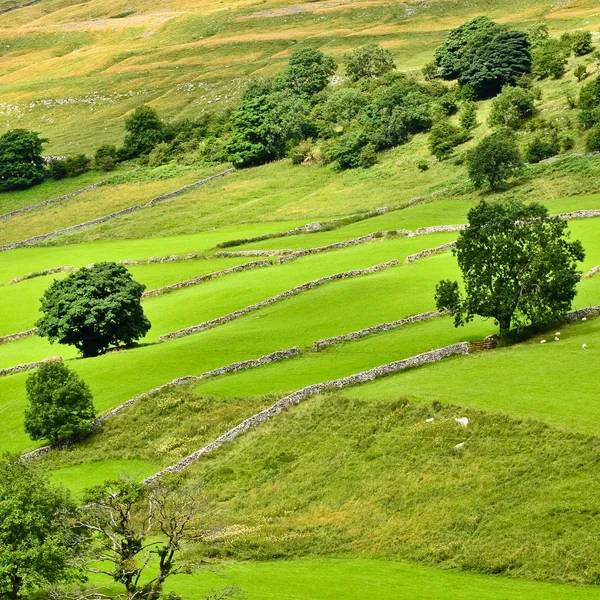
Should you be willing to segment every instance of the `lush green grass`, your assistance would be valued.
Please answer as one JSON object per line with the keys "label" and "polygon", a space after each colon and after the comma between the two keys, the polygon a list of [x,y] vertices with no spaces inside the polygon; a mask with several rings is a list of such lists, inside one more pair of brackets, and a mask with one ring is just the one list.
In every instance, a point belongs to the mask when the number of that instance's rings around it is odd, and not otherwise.
{"label": "lush green grass", "polygon": [[306,560],[232,563],[224,565],[223,576],[201,573],[191,577],[180,577],[168,588],[175,590],[186,598],[195,598],[199,593],[237,583],[248,600],[363,600],[370,597],[379,600],[455,600],[459,598],[470,600],[544,600],[550,597],[557,597],[563,600],[576,600],[600,597],[600,592],[595,587],[579,587],[524,581],[517,581],[502,577],[488,577],[452,571],[444,571],[397,562],[362,559],[327,559],[311,558]]}

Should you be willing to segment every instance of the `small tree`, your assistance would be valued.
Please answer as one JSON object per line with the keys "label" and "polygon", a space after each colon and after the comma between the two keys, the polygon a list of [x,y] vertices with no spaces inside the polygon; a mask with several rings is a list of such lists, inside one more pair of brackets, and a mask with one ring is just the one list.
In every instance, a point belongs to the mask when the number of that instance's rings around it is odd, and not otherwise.
{"label": "small tree", "polygon": [[356,49],[351,53],[345,55],[344,58],[346,62],[346,75],[353,81],[358,81],[362,79],[375,78],[382,76],[391,71],[395,68],[393,57],[391,53],[387,50],[374,43],[370,43],[362,47]]}
{"label": "small tree", "polygon": [[470,154],[468,160],[468,168],[469,176],[476,188],[482,188],[487,182],[491,189],[495,190],[508,181],[509,178],[519,173],[523,165],[522,158],[513,136],[501,131],[492,134],[483,139]]}
{"label": "small tree", "polygon": [[43,182],[45,176],[44,165],[44,160],[42,156],[42,146],[47,140],[40,137],[37,133],[23,129],[14,129],[0,136],[0,191],[24,189]]}
{"label": "small tree", "polygon": [[52,487],[35,463],[21,460],[18,456],[4,455],[0,462],[0,597],[10,600],[29,598],[30,594],[47,585],[82,579],[72,564],[82,548],[80,541],[70,527],[69,518],[75,507],[65,490]]}
{"label": "small tree", "polygon": [[529,90],[519,87],[511,87],[505,86],[502,91],[492,102],[492,107],[488,122],[492,126],[503,126],[517,129],[521,124],[523,120],[534,114],[534,94]]}
{"label": "small tree", "polygon": [[586,135],[585,143],[586,145],[586,150],[589,152],[596,152],[600,151],[600,125],[597,124],[590,129]]}
{"label": "small tree", "polygon": [[30,436],[32,440],[48,440],[54,444],[61,439],[86,432],[95,417],[95,412],[92,394],[86,383],[80,378],[78,374],[59,361],[53,361],[41,365],[36,371],[29,375],[26,381],[26,391],[29,405],[25,412],[25,430]]}
{"label": "small tree", "polygon": [[470,130],[475,128],[477,124],[477,106],[475,102],[471,101],[467,101],[463,105],[460,116],[460,122],[462,127],[466,130]]}
{"label": "small tree", "polygon": [[586,78],[587,78],[588,74],[586,65],[580,63],[575,66],[574,71],[574,75],[578,82],[580,82]]}
{"label": "small tree", "polygon": [[451,155],[455,147],[467,141],[468,135],[466,131],[455,126],[446,120],[438,123],[432,127],[429,137],[429,148],[432,154],[441,161]]}
{"label": "small tree", "polygon": [[151,326],[143,311],[140,300],[145,286],[135,281],[124,266],[108,262],[104,262],[78,271],[61,280],[56,280],[46,291],[41,300],[41,310],[44,315],[37,323],[39,336],[48,338],[51,343],[57,341],[61,344],[73,345],[81,351],[84,357],[96,356],[105,351],[112,345],[129,344],[142,337],[148,332]]}
{"label": "small tree", "polygon": [[111,597],[132,600],[157,600],[161,597],[166,579],[181,574],[191,574],[196,568],[196,564],[180,561],[180,554],[185,544],[198,527],[198,520],[201,508],[198,493],[173,489],[164,483],[148,487],[129,479],[123,478],[118,480],[109,481],[86,492],[84,496],[84,505],[80,511],[79,526],[89,531],[92,537],[92,548],[86,570],[91,573],[105,574],[125,588],[125,592]]}
{"label": "small tree", "polygon": [[148,153],[159,143],[164,140],[164,125],[157,113],[154,109],[148,106],[142,106],[137,108],[125,121],[125,129],[127,133],[125,137],[122,152],[123,158],[134,158]]}
{"label": "small tree", "polygon": [[290,58],[288,66],[280,75],[277,79],[276,86],[289,89],[298,94],[307,96],[311,96],[317,93],[326,87],[329,80],[337,69],[337,64],[334,59],[318,50],[310,48],[306,48],[293,53]]}
{"label": "small tree", "polygon": [[546,42],[534,48],[532,55],[532,66],[531,71],[534,77],[541,79],[550,78],[559,79],[564,75],[567,66],[569,50],[561,40],[553,39],[548,39]]}
{"label": "small tree", "polygon": [[468,228],[460,234],[454,253],[463,277],[465,293],[461,295],[458,282],[446,280],[440,282],[436,289],[435,301],[439,310],[448,309],[453,313],[456,327],[471,321],[475,315],[494,319],[499,325],[501,335],[506,335],[513,327],[519,329],[530,324],[543,325],[564,319],[576,294],[576,286],[582,276],[576,264],[583,260],[585,255],[581,242],[569,240],[567,220],[549,216],[547,208],[537,203],[526,205],[522,202],[490,203],[483,201],[468,213]]}
{"label": "small tree", "polygon": [[576,56],[580,56],[588,54],[593,51],[592,40],[592,35],[590,31],[577,30],[571,34],[571,48]]}
{"label": "small tree", "polygon": [[326,155],[328,160],[335,163],[334,168],[340,170],[355,168],[361,166],[361,160],[363,157],[363,151],[369,142],[369,137],[361,131],[352,131],[341,136],[337,142]]}
{"label": "small tree", "polygon": [[94,159],[94,164],[97,169],[107,172],[115,169],[118,163],[118,155],[117,148],[113,145],[106,144],[99,147],[96,151]]}
{"label": "small tree", "polygon": [[556,155],[560,152],[561,146],[561,142],[557,130],[551,130],[543,134],[541,133],[534,136],[526,148],[525,155],[525,159],[530,163],[536,163]]}

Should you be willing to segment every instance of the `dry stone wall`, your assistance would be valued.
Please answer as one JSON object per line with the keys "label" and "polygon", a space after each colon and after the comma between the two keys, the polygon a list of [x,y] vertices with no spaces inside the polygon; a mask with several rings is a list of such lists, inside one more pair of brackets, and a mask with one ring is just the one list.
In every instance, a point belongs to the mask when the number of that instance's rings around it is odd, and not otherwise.
{"label": "dry stone wall", "polygon": [[434,311],[429,311],[392,322],[375,325],[361,330],[338,336],[328,338],[315,342],[312,347],[312,352],[319,352],[325,348],[345,342],[352,341],[374,334],[395,329],[414,323],[440,316],[446,312]]}
{"label": "dry stone wall", "polygon": [[600,273],[600,265],[598,266],[596,266],[589,270],[584,276],[586,278],[590,278],[597,274],[599,271]]}
{"label": "dry stone wall", "polygon": [[35,244],[42,241],[90,227],[94,225],[100,224],[143,209],[151,206],[159,202],[172,198],[199,186],[234,172],[234,168],[194,183],[164,195],[156,197],[144,205],[137,205],[90,221],[35,237],[5,245],[0,246],[0,251],[4,251]]}
{"label": "dry stone wall", "polygon": [[272,250],[257,250],[235,251],[220,251],[215,253],[213,257],[220,258],[243,257],[273,256],[278,256],[294,252],[290,249],[274,249]]}
{"label": "dry stone wall", "polygon": [[[188,376],[175,379],[168,383],[141,394],[125,402],[96,419],[90,426],[91,431],[97,429],[107,421],[135,403],[152,395],[173,387],[243,370],[260,367],[265,365],[295,357],[301,354],[300,348],[293,347],[288,349],[274,352],[259,358],[234,363],[209,371],[197,376]],[[51,451],[66,448],[83,439],[84,435],[76,435],[53,444],[42,447],[23,455],[23,459],[33,459]]]}
{"label": "dry stone wall", "polygon": [[600,304],[595,306],[589,307],[573,311],[568,313],[567,316],[568,319],[574,321],[578,320],[582,318],[586,318],[594,316],[600,314]]}
{"label": "dry stone wall", "polygon": [[426,227],[418,228],[414,233],[415,236],[428,235],[437,233],[452,232],[459,232],[463,231],[467,228],[467,224],[459,224],[457,225],[442,225]]}
{"label": "dry stone wall", "polygon": [[432,248],[424,250],[415,254],[410,255],[405,258],[405,263],[408,264],[431,255],[441,253],[446,251],[456,246],[456,242],[450,242],[445,244]]}
{"label": "dry stone wall", "polygon": [[469,350],[468,343],[463,342],[394,362],[343,378],[305,387],[283,398],[270,407],[247,419],[211,443],[190,455],[181,461],[144,480],[144,484],[149,484],[167,474],[180,472],[204,455],[217,449],[226,443],[232,441],[252,428],[270,419],[286,409],[311,397],[322,393],[360,384],[391,374],[430,363],[434,363],[454,355],[468,354]]}
{"label": "dry stone wall", "polygon": [[4,369],[0,369],[0,377],[14,374],[34,369],[48,362],[52,362],[63,361],[62,357],[50,357],[43,360],[31,363],[27,363]]}
{"label": "dry stone wall", "polygon": [[38,330],[37,328],[33,328],[25,331],[3,336],[0,337],[0,344],[11,342],[21,339],[25,338],[30,337],[36,334]]}
{"label": "dry stone wall", "polygon": [[372,274],[398,264],[398,260],[393,260],[369,268],[339,273],[312,281],[293,288],[283,293],[226,315],[209,321],[160,336],[157,341],[161,342],[182,337],[196,333],[221,325],[257,310],[328,283],[335,281]]}
{"label": "dry stone wall", "polygon": [[293,252],[279,257],[277,261],[280,264],[305,256],[353,246],[369,242],[378,237],[382,237],[382,233],[372,233],[367,235],[345,241],[334,243],[326,246],[310,248]]}
{"label": "dry stone wall", "polygon": [[158,296],[167,293],[196,285],[229,274],[254,269],[272,266],[272,262],[268,260],[250,262],[219,271],[204,275],[198,277],[146,292],[142,295],[142,299]]}

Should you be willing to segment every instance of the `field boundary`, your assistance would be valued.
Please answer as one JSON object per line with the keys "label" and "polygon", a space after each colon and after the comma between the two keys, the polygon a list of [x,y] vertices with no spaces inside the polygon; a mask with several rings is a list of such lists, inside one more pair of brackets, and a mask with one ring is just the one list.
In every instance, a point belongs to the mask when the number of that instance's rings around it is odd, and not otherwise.
{"label": "field boundary", "polygon": [[55,357],[49,357],[42,360],[29,363],[25,363],[4,369],[0,369],[0,377],[10,375],[35,369],[40,366],[46,363],[51,362],[60,362],[64,359],[59,356]]}
{"label": "field boundary", "polygon": [[295,287],[275,296],[220,317],[189,327],[165,334],[158,338],[158,343],[183,337],[213,328],[265,307],[331,282],[375,273],[393,266],[399,264],[399,260],[393,260],[363,269],[343,272],[317,279]]}
{"label": "field boundary", "polygon": [[340,389],[372,381],[385,376],[423,365],[438,362],[451,356],[469,354],[469,345],[466,341],[455,344],[390,363],[352,375],[342,378],[321,383],[309,385],[286,396],[268,408],[250,417],[209,444],[173,465],[168,467],[144,480],[143,484],[149,484],[166,475],[180,472],[196,461],[203,455],[217,449],[226,443],[232,441],[252,428],[276,416],[284,410],[313,396],[326,392]]}

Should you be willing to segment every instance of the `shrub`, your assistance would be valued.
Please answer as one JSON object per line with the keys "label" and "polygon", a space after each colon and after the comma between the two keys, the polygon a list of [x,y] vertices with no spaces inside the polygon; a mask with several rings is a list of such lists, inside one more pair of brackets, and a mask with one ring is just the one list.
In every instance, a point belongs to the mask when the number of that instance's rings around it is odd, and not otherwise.
{"label": "shrub", "polygon": [[545,43],[534,48],[532,52],[532,66],[531,71],[534,76],[539,79],[544,79],[550,77],[557,79],[561,78],[565,73],[568,60],[568,52],[561,40],[549,39]]}
{"label": "shrub", "polygon": [[49,162],[48,168],[48,173],[51,178],[55,180],[60,180],[65,178],[69,176],[69,171],[65,160],[61,159],[54,159]]}
{"label": "shrub", "polygon": [[107,172],[114,170],[116,168],[118,161],[118,156],[116,146],[107,144],[99,147],[96,151],[94,159],[94,164],[97,169]]}
{"label": "shrub", "polygon": [[467,141],[468,135],[465,130],[455,126],[447,121],[441,121],[432,127],[429,137],[429,148],[432,154],[441,161],[451,155],[455,147]]}
{"label": "shrub", "polygon": [[552,131],[545,134],[539,134],[535,136],[527,146],[525,153],[525,160],[531,163],[537,163],[558,154],[560,150],[561,144],[559,137],[556,131]]}
{"label": "shrub", "polygon": [[91,159],[84,154],[78,154],[65,159],[65,164],[67,168],[69,177],[73,177],[78,176],[84,173],[89,171],[91,167]]}
{"label": "shrub", "polygon": [[571,34],[571,48],[575,55],[580,56],[591,53],[593,49],[592,42],[592,35],[590,31],[577,30]]}
{"label": "shrub", "polygon": [[142,106],[135,109],[132,115],[127,118],[125,125],[126,134],[122,151],[119,158],[134,158],[143,155],[148,155],[156,145],[164,140],[164,125],[157,113],[154,109],[148,106]]}
{"label": "shrub", "polygon": [[346,62],[346,73],[349,79],[356,82],[362,79],[379,77],[393,70],[395,67],[392,54],[387,50],[374,43],[371,43],[356,49],[351,53],[345,55],[344,58]]}
{"label": "shrub", "polygon": [[326,87],[329,80],[338,68],[334,59],[318,50],[310,48],[306,48],[295,52],[291,55],[288,66],[276,79],[276,87],[288,89],[300,95],[312,96]]}
{"label": "shrub", "polygon": [[493,100],[491,111],[488,122],[492,126],[504,126],[514,129],[518,128],[524,119],[534,114],[534,96],[531,91],[518,87],[510,87],[506,86],[498,96]]}
{"label": "shrub", "polygon": [[578,82],[580,82],[584,79],[587,78],[588,74],[586,65],[579,63],[581,64],[577,64],[574,70],[574,75]]}
{"label": "shrub", "polygon": [[580,120],[583,126],[587,128],[600,121],[600,78],[598,77],[582,86],[580,91],[578,104],[581,111],[580,114]]}
{"label": "shrub", "polygon": [[428,170],[429,168],[429,162],[425,159],[420,159],[416,164],[418,169],[423,172]]}
{"label": "shrub", "polygon": [[422,72],[423,76],[426,81],[431,81],[435,79],[439,76],[439,70],[438,66],[435,61],[431,61],[422,68]]}
{"label": "shrub", "polygon": [[359,90],[352,88],[342,88],[332,92],[327,98],[324,103],[322,113],[327,122],[335,124],[348,122],[355,118],[359,114],[366,104],[366,100]]}
{"label": "shrub", "polygon": [[469,176],[476,188],[482,187],[487,183],[491,189],[496,190],[512,176],[517,174],[522,169],[523,161],[513,136],[503,131],[498,131],[484,138],[468,156],[468,166]]}
{"label": "shrub", "polygon": [[14,129],[0,136],[0,191],[25,189],[42,182],[45,178],[44,161],[41,154],[43,144],[47,141],[34,132],[23,129]]}
{"label": "shrub", "polygon": [[587,152],[600,152],[600,125],[594,125],[589,131],[586,136],[585,143]]}
{"label": "shrub", "polygon": [[311,158],[312,154],[312,146],[311,141],[307,140],[302,142],[296,147],[292,150],[291,154],[291,158],[292,164],[297,165],[304,163],[307,159]]}
{"label": "shrub", "polygon": [[154,147],[148,156],[148,165],[151,167],[156,167],[164,165],[170,162],[173,157],[170,144],[165,142],[161,142]]}
{"label": "shrub", "polygon": [[64,363],[56,361],[43,364],[26,379],[26,391],[29,405],[25,412],[25,430],[33,440],[48,440],[53,443],[61,439],[86,432],[95,417],[95,411],[91,392],[86,384],[75,371],[68,368]]}
{"label": "shrub", "polygon": [[81,351],[84,357],[95,356],[107,350],[111,345],[128,344],[144,336],[150,329],[150,323],[144,314],[140,301],[145,286],[135,281],[125,267],[109,262],[103,262],[71,274],[64,279],[54,281],[41,298],[41,311],[44,315],[37,323],[39,336],[48,338],[50,342],[72,345]]}
{"label": "shrub", "polygon": [[344,134],[331,149],[328,153],[328,160],[335,163],[335,168],[340,170],[361,167],[361,159],[362,151],[369,142],[368,137],[362,132],[356,131]]}
{"label": "shrub", "polygon": [[477,123],[477,107],[476,102],[470,101],[465,102],[461,111],[460,118],[460,122],[462,127],[466,130],[470,130],[476,127]]}
{"label": "shrub", "polygon": [[374,165],[377,164],[378,160],[377,151],[375,145],[369,142],[361,151],[359,157],[359,166],[365,168],[369,168]]}

